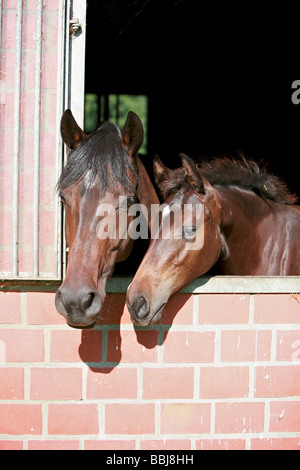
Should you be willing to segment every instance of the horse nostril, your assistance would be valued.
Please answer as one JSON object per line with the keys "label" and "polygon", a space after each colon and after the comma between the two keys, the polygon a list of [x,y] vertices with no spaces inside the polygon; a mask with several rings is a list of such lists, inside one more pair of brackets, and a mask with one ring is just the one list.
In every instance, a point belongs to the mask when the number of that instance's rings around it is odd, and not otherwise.
{"label": "horse nostril", "polygon": [[98,291],[92,291],[82,294],[80,301],[80,305],[82,310],[87,316],[91,317],[97,315],[101,309],[102,303],[101,297]]}
{"label": "horse nostril", "polygon": [[150,310],[149,303],[146,297],[144,296],[140,296],[139,298],[135,299],[135,300],[132,307],[133,307],[134,310],[137,317],[137,318],[142,319],[146,318],[149,313]]}

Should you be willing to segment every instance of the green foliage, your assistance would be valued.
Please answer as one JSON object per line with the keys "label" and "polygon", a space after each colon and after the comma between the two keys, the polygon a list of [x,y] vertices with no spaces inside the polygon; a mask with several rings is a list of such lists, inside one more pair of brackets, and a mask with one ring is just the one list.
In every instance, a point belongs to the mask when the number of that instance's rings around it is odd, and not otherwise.
{"label": "green foliage", "polygon": [[[148,100],[147,96],[143,95],[127,95],[109,95],[108,99],[109,109],[109,120],[116,123],[121,129],[124,126],[128,111],[134,111],[140,118],[143,124],[145,136],[143,145],[139,153],[143,154],[147,154],[147,122]],[[85,119],[84,128],[87,133],[94,132],[97,128],[104,115],[104,97],[98,100],[98,96],[95,94],[85,94]],[[101,101],[101,108],[99,113],[99,104]]]}

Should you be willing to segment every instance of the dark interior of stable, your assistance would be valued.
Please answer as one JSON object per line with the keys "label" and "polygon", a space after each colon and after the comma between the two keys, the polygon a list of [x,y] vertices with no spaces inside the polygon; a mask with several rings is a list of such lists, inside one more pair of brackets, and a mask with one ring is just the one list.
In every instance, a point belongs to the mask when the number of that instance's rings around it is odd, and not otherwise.
{"label": "dark interior of stable", "polygon": [[[152,178],[152,159],[154,154],[159,154],[164,163],[172,169],[180,165],[179,153],[184,152],[198,161],[202,158],[211,158],[217,155],[243,153],[254,160],[268,162],[270,171],[284,178],[292,191],[300,195],[298,170],[300,150],[299,128],[300,118],[300,107],[292,103],[292,84],[297,78],[293,69],[297,56],[296,51],[297,46],[293,36],[297,29],[293,24],[294,14],[285,19],[285,11],[276,6],[272,6],[272,11],[250,9],[244,6],[231,13],[226,5],[211,4],[210,10],[204,8],[203,3],[191,0],[96,0],[87,2],[86,65],[85,92],[97,94],[101,103],[110,94],[123,94],[144,95],[148,97],[147,122],[147,155],[142,156],[142,160]],[[115,274],[133,274],[139,263],[136,247],[132,258],[116,267]],[[104,117],[99,115],[99,121]]]}

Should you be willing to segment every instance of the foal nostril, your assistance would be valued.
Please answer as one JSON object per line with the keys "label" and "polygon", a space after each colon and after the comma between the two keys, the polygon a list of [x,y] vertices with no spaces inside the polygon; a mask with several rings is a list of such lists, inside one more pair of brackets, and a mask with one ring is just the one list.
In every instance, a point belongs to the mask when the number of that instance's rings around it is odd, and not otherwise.
{"label": "foal nostril", "polygon": [[91,293],[86,296],[86,297],[83,301],[83,308],[84,310],[88,310],[91,306],[93,302],[94,298],[94,293]]}
{"label": "foal nostril", "polygon": [[149,303],[146,297],[145,296],[141,296],[134,300],[132,307],[135,312],[137,318],[142,319],[146,318],[148,316],[150,309]]}
{"label": "foal nostril", "polygon": [[97,315],[101,309],[102,303],[101,297],[98,291],[94,290],[94,291],[85,292],[81,294],[80,301],[80,305],[82,312],[84,312],[87,316],[91,317]]}

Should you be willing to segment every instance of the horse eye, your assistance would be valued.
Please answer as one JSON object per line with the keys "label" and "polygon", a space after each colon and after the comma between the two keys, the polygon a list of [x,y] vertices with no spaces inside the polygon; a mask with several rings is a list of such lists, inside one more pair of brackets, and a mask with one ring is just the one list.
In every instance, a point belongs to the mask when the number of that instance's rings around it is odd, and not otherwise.
{"label": "horse eye", "polygon": [[193,239],[197,229],[196,226],[190,226],[186,227],[183,227],[182,230],[182,237],[186,239]]}
{"label": "horse eye", "polygon": [[137,200],[135,196],[127,196],[127,205],[131,205],[137,202]]}
{"label": "horse eye", "polygon": [[60,194],[61,203],[65,206],[66,205],[66,201],[65,198],[61,195]]}

